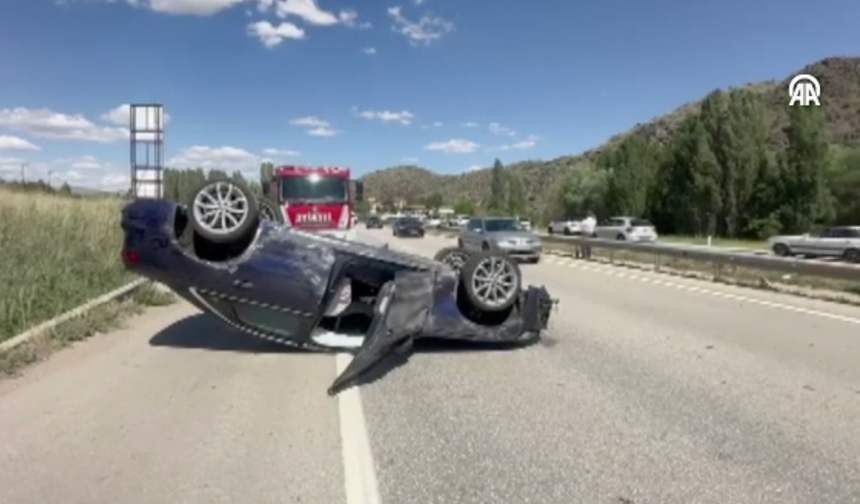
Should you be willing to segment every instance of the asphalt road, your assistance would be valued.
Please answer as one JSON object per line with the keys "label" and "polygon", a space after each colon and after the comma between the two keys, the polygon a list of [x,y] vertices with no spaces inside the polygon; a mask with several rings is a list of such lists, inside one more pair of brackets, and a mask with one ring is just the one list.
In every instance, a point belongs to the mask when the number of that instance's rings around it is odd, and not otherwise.
{"label": "asphalt road", "polygon": [[[28,370],[23,378],[0,382],[0,503],[135,503],[295,502],[329,504],[487,504],[854,503],[860,498],[860,309],[547,256],[542,264],[522,266],[526,282],[546,285],[561,302],[544,343],[515,351],[487,351],[439,345],[421,345],[405,365],[391,368],[385,377],[336,400],[324,394],[335,373],[334,356],[287,353],[229,331],[183,304],[153,310],[123,331],[96,337]],[[443,238],[393,239],[389,230],[362,232],[361,238],[428,256],[451,241]],[[366,451],[375,463],[356,467],[356,454]],[[363,500],[354,489],[363,484],[373,488]]]}

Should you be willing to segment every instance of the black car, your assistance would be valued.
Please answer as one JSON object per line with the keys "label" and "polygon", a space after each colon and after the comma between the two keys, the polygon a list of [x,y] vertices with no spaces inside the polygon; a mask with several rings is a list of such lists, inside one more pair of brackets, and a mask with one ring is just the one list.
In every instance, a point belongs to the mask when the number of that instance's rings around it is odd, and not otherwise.
{"label": "black car", "polygon": [[412,217],[404,217],[406,218],[401,218],[395,221],[392,227],[393,236],[398,237],[424,237],[425,231],[423,224],[419,219]]}
{"label": "black car", "polygon": [[383,220],[379,217],[374,215],[368,217],[365,223],[366,229],[383,229]]}
{"label": "black car", "polygon": [[393,352],[409,352],[415,339],[436,338],[521,346],[538,341],[548,322],[554,301],[544,287],[523,286],[519,266],[506,256],[492,251],[467,251],[453,247],[442,249],[431,259],[297,229],[267,219],[252,192],[244,184],[228,179],[213,179],[194,191],[187,206],[166,200],[142,199],[130,202],[122,211],[121,224],[124,236],[122,258],[126,267],[139,275],[161,282],[197,307],[238,330],[273,343],[308,350],[352,353],[354,357],[328,390],[332,395],[350,384]]}

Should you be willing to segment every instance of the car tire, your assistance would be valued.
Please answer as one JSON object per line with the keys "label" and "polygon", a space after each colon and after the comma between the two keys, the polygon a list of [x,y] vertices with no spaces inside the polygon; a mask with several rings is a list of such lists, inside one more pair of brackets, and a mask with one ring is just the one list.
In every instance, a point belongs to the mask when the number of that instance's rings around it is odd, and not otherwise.
{"label": "car tire", "polygon": [[[516,262],[504,254],[482,251],[469,256],[463,265],[460,271],[461,284],[469,302],[476,310],[487,313],[501,312],[508,309],[518,300],[522,284],[522,277],[520,269]],[[506,280],[506,284],[501,286],[497,285],[503,290],[495,290],[493,284],[500,278]],[[485,289],[489,286],[490,292]]]}
{"label": "car tire", "polygon": [[548,229],[547,234],[551,236],[554,234],[553,228],[550,226]]}
{"label": "car tire", "polygon": [[[194,190],[187,205],[190,223],[197,235],[212,243],[223,244],[237,242],[248,237],[251,233],[255,232],[259,221],[259,202],[246,184],[227,178],[214,178],[203,183]],[[230,199],[227,215],[233,216],[234,222],[224,227],[216,224],[217,217],[213,217],[211,221],[207,219],[206,212],[212,205],[218,205],[217,201],[225,197]],[[215,215],[221,215],[225,211],[225,207],[221,206]]]}
{"label": "car tire", "polygon": [[463,241],[460,239],[458,239],[457,242],[457,247],[461,249],[465,248],[464,247]]}
{"label": "car tire", "polygon": [[487,242],[483,242],[481,248],[482,251],[489,251],[490,249],[490,247],[488,243]]}
{"label": "car tire", "polygon": [[619,241],[625,241],[626,239],[625,235],[619,233],[616,237],[616,240]]}
{"label": "car tire", "polygon": [[566,227],[565,227],[563,231],[563,235],[568,236],[569,236],[572,234],[570,228]]}
{"label": "car tire", "polygon": [[860,249],[849,249],[844,252],[844,261],[852,263],[860,263]]}
{"label": "car tire", "polygon": [[259,214],[260,218],[274,222],[278,224],[282,224],[285,222],[283,214],[275,203],[268,199],[263,198],[259,202]]}
{"label": "car tire", "polygon": [[772,248],[773,253],[777,256],[782,257],[787,257],[791,255],[789,247],[781,243],[776,243]]}
{"label": "car tire", "polygon": [[447,247],[438,251],[433,258],[436,261],[444,263],[450,266],[457,271],[460,271],[467,260],[470,254],[460,247]]}

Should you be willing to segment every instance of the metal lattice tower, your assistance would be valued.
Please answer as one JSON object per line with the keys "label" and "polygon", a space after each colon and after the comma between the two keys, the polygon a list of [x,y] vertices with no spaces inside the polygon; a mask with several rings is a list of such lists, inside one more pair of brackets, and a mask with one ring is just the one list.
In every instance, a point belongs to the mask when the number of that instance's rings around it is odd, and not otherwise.
{"label": "metal lattice tower", "polygon": [[133,198],[152,198],[159,199],[163,198],[163,151],[164,119],[163,106],[159,104],[131,104],[129,113],[131,184],[131,193]]}

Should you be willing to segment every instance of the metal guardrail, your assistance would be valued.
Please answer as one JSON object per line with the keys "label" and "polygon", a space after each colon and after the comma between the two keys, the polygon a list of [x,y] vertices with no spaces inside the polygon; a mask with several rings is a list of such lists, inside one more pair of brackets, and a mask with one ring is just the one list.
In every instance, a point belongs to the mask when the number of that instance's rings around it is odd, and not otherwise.
{"label": "metal guardrail", "polygon": [[[623,251],[642,254],[650,254],[655,256],[655,265],[659,266],[659,257],[668,257],[713,264],[716,273],[723,266],[737,266],[769,271],[847,281],[860,282],[860,267],[843,263],[828,263],[792,258],[786,258],[769,255],[761,255],[731,250],[722,250],[711,247],[658,243],[642,243],[570,236],[552,236],[547,235],[539,237],[544,244],[554,244],[573,248],[583,245],[588,245],[595,249],[605,249],[610,251]],[[460,228],[441,227],[434,230],[449,235],[455,235],[461,232]]]}

